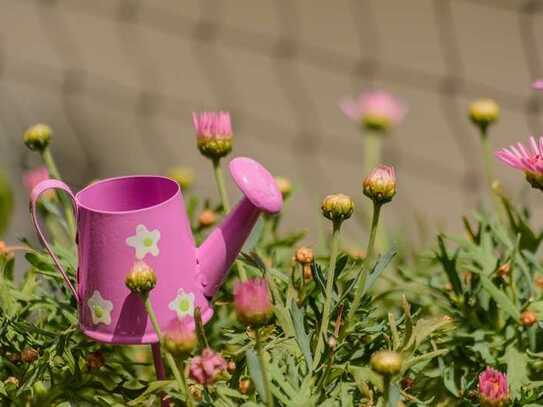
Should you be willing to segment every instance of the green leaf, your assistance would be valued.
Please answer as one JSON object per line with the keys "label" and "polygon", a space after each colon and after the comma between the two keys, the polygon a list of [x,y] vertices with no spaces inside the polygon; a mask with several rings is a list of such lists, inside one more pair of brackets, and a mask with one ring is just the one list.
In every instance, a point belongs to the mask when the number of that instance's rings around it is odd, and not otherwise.
{"label": "green leaf", "polygon": [[514,346],[510,346],[507,350],[504,356],[504,361],[507,365],[507,376],[510,387],[511,393],[513,399],[520,399],[522,386],[528,384],[530,381],[528,375],[528,359],[526,354],[517,350]]}
{"label": "green leaf", "polygon": [[266,402],[266,395],[263,377],[260,364],[256,352],[252,349],[247,349],[246,354],[247,365],[249,372],[250,376],[255,386],[256,390],[264,402]]}
{"label": "green leaf", "polygon": [[462,285],[456,269],[456,265],[458,256],[458,249],[452,257],[449,257],[447,250],[444,243],[444,239],[443,235],[438,235],[438,242],[439,252],[434,255],[439,260],[443,267],[451,284],[454,291],[457,295],[461,294],[463,291]]}
{"label": "green leaf", "polygon": [[384,255],[379,257],[377,261],[374,266],[372,271],[368,277],[363,291],[363,295],[369,290],[370,290],[375,283],[397,253],[396,249],[392,248]]}
{"label": "green leaf", "polygon": [[302,310],[293,302],[290,309],[291,317],[293,322],[296,335],[296,340],[304,356],[308,370],[312,366],[313,362],[310,346],[310,339],[309,335],[305,332],[304,323],[304,314]]}
{"label": "green leaf", "polygon": [[493,284],[489,277],[483,273],[479,273],[481,284],[487,293],[491,296],[501,309],[505,312],[512,318],[517,322],[520,317],[520,313],[511,300],[507,295]]}

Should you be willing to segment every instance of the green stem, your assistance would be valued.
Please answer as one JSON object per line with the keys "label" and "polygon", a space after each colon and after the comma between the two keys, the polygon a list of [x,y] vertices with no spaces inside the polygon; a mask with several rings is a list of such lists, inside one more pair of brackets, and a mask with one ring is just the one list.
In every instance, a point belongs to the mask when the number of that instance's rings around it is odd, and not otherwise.
{"label": "green stem", "polygon": [[374,202],[370,234],[367,247],[366,255],[363,266],[362,275],[355,289],[354,299],[347,318],[346,328],[351,323],[361,302],[363,293],[369,273],[374,251],[375,240],[377,232],[379,221],[381,206],[382,205]]}
{"label": "green stem", "polygon": [[214,173],[221,200],[222,209],[224,214],[230,211],[230,206],[228,196],[226,190],[224,179],[222,171],[220,164],[220,159],[214,159],[213,162]]}
{"label": "green stem", "polygon": [[[162,335],[160,327],[155,313],[150,300],[148,294],[144,294],[146,295],[141,295],[142,301],[143,299],[145,309],[150,320],[154,330],[158,337],[160,342],[162,342]],[[165,352],[166,361],[173,373],[177,383],[179,392],[182,392],[185,387],[181,376],[173,357],[169,352]],[[187,393],[187,400],[189,397]]]}
{"label": "green stem", "polygon": [[[374,168],[378,165],[381,159],[382,141],[383,134],[373,131],[367,131],[364,138],[364,146],[363,177],[367,176],[371,171]],[[365,217],[369,222],[369,215],[371,207],[365,200],[363,207]]]}
{"label": "green stem", "polygon": [[265,389],[266,398],[265,402],[268,407],[273,407],[274,403],[273,401],[273,397],[269,380],[268,374],[268,370],[262,346],[262,340],[259,327],[255,331],[256,347],[257,355],[258,357]]}
{"label": "green stem", "polygon": [[487,127],[481,127],[481,141],[483,149],[485,173],[486,181],[487,179],[488,188],[491,190],[494,178],[493,171],[493,155],[492,146],[490,140],[488,136]]}
{"label": "green stem", "polygon": [[[66,197],[66,196],[60,193],[57,193],[58,198],[62,205],[64,211],[69,234],[71,238],[75,239],[76,232],[75,217],[74,219],[73,208],[72,204]],[[60,173],[53,157],[48,146],[42,151],[42,158],[48,170],[50,177],[58,180],[62,180]]]}
{"label": "green stem", "polygon": [[390,396],[390,388],[391,382],[390,377],[389,375],[385,375],[384,377],[383,375],[383,407],[388,407]]}
{"label": "green stem", "polygon": [[201,311],[200,307],[196,307],[195,311],[194,312],[194,317],[196,325],[196,330],[199,341],[199,342],[204,348],[208,348],[210,346],[209,345],[205,332],[201,315]]}
{"label": "green stem", "polygon": [[182,374],[179,369],[172,354],[168,352],[165,352],[166,360],[168,364],[174,375],[175,379],[180,391],[183,390],[185,393],[186,400],[189,407],[193,407],[193,404],[185,377],[184,378],[184,373]]}
{"label": "green stem", "polygon": [[157,337],[158,337],[160,341],[162,339],[162,335],[160,327],[155,313],[154,312],[150,299],[148,294],[144,295],[141,295],[142,301],[143,299],[145,309],[148,315],[154,330],[157,335]]}
{"label": "green stem", "polygon": [[330,316],[330,311],[332,299],[335,274],[336,260],[338,251],[341,222],[334,222],[333,227],[330,258],[329,266],[326,283],[325,294],[325,299],[322,316],[318,339],[314,355],[314,369],[318,365],[324,345],[324,338],[327,332]]}
{"label": "green stem", "polygon": [[181,371],[180,369],[181,376],[185,391],[187,403],[188,407],[193,407],[194,403],[192,398],[192,394],[190,392],[187,381],[185,375],[185,361],[181,359],[180,365],[181,363]]}

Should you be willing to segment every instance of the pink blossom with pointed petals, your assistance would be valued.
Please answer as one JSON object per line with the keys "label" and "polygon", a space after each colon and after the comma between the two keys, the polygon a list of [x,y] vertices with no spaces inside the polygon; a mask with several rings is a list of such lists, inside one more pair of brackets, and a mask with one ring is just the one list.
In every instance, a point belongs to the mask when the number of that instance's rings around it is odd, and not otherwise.
{"label": "pink blossom with pointed petals", "polygon": [[49,173],[47,167],[41,166],[28,171],[23,173],[23,183],[29,194],[30,195],[34,187],[42,181],[49,179]]}
{"label": "pink blossom with pointed petals", "polygon": [[516,146],[512,145],[508,148],[503,148],[495,153],[496,157],[508,165],[529,174],[540,176],[543,176],[543,137],[540,137],[538,141],[533,137],[530,137],[530,141],[531,149],[526,148],[523,144],[519,143]]}
{"label": "pink blossom with pointed petals", "polygon": [[261,325],[268,321],[272,313],[272,305],[267,286],[266,280],[261,278],[256,278],[241,282],[236,282],[234,289],[234,303],[238,319],[245,324],[250,325]]}
{"label": "pink blossom with pointed petals", "polygon": [[220,354],[216,353],[210,348],[207,348],[203,350],[201,355],[193,358],[190,363],[189,374],[191,378],[200,384],[207,385],[213,384],[217,380],[218,376],[226,370],[227,365],[225,359]]}
{"label": "pink blossom with pointed petals", "polygon": [[406,105],[401,101],[390,93],[380,90],[363,92],[355,99],[346,99],[340,103],[340,107],[345,115],[354,121],[359,122],[365,122],[370,119],[385,121],[390,126],[396,126],[402,121],[407,111]]}
{"label": "pink blossom with pointed petals", "polygon": [[537,80],[532,83],[532,88],[539,91],[543,91],[543,80],[541,79]]}
{"label": "pink blossom with pointed petals", "polygon": [[495,407],[504,406],[509,398],[509,387],[507,377],[505,374],[489,367],[487,367],[479,376],[479,394],[482,407],[483,406]]}
{"label": "pink blossom with pointed petals", "polygon": [[210,112],[194,113],[192,114],[194,127],[198,138],[209,139],[207,138],[224,139],[231,138],[233,133],[231,122],[230,113],[220,111],[222,112]]}

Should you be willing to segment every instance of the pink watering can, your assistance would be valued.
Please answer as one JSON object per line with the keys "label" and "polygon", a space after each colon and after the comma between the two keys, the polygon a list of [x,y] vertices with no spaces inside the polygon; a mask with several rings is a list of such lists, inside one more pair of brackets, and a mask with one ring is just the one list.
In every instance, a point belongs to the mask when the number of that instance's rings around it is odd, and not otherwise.
{"label": "pink watering can", "polygon": [[[164,329],[172,320],[192,316],[196,307],[200,307],[204,323],[212,317],[213,310],[208,301],[215,294],[250,233],[260,213],[278,213],[282,207],[282,197],[271,174],[262,166],[252,159],[241,157],[232,160],[229,166],[232,177],[245,196],[198,248],[195,245],[180,188],[174,180],[160,176],[130,176],[107,179],[89,185],[74,196],[68,186],[59,180],[45,180],[35,187],[31,195],[31,208],[33,221],[40,238],[78,303],[80,327],[86,335],[100,342],[119,344],[138,344],[158,342],[141,300],[125,287],[125,278],[135,262],[142,261],[154,268],[158,282],[149,295],[160,325]],[[36,204],[40,194],[49,189],[62,189],[72,198],[76,214],[79,263],[74,287],[41,230],[37,218]]]}

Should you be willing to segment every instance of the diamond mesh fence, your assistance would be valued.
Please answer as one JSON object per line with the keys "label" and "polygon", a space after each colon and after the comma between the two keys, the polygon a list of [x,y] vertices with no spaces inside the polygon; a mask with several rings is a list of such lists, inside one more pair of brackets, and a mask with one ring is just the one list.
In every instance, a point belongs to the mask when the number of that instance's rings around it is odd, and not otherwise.
{"label": "diamond mesh fence", "polygon": [[[48,122],[56,132],[53,149],[68,182],[76,189],[95,178],[131,173],[162,172],[171,165],[188,165],[197,171],[197,192],[215,197],[210,165],[196,151],[190,116],[192,111],[222,109],[232,112],[236,137],[235,155],[253,155],[277,174],[291,178],[297,187],[284,215],[293,225],[314,229],[310,239],[316,241],[320,215],[317,206],[325,193],[341,192],[353,195],[361,204],[362,144],[358,129],[343,116],[337,105],[339,99],[371,87],[384,87],[408,102],[410,110],[404,124],[385,141],[384,162],[398,166],[399,194],[387,210],[388,223],[399,225],[420,238],[435,228],[459,229],[459,216],[480,201],[484,188],[478,136],[465,117],[468,101],[481,96],[493,97],[503,108],[502,118],[490,134],[496,148],[540,132],[541,99],[528,85],[542,73],[543,5],[542,1],[484,0],[420,0],[408,2],[389,0],[259,0],[160,0],[0,0],[0,157],[17,190],[18,209],[9,238],[30,232],[26,211],[26,194],[20,182],[22,171],[36,165],[36,157],[21,144],[21,133],[34,122]],[[523,199],[533,199],[519,176],[495,164],[506,187],[520,192]],[[361,227],[354,221],[348,227],[354,246]]]}

